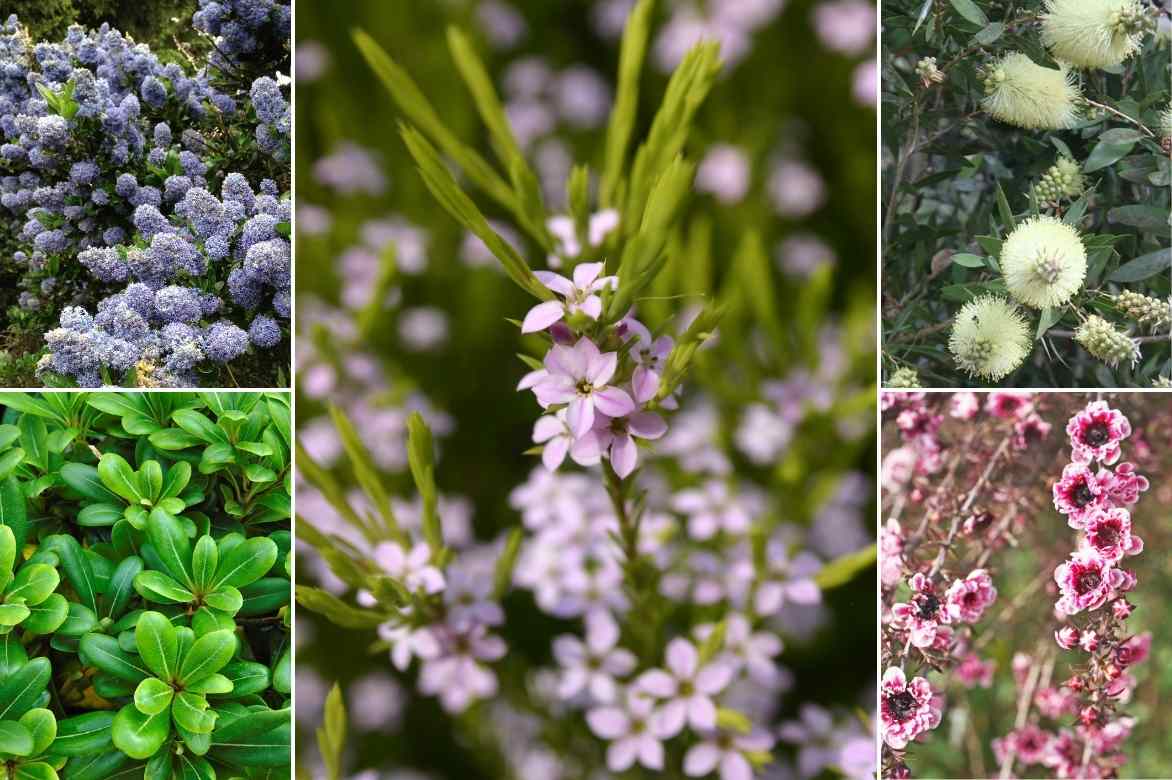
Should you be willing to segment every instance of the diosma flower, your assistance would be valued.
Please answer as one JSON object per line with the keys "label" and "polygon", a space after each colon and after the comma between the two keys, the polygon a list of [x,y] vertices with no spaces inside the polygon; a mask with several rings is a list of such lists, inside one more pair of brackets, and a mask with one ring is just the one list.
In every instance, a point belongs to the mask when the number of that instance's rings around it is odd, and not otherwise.
{"label": "diosma flower", "polygon": [[1139,0],[1046,0],[1046,13],[1042,18],[1042,39],[1056,59],[1079,67],[1102,68],[1118,65],[1139,51],[1143,35],[1145,12]]}
{"label": "diosma flower", "polygon": [[1005,123],[1028,129],[1064,129],[1072,127],[1078,120],[1077,102],[1080,97],[1080,92],[1071,73],[1064,68],[1055,69],[1037,65],[1027,55],[1015,52],[1007,55],[985,71],[985,88],[984,109],[995,118]]}
{"label": "diosma flower", "polygon": [[1028,323],[1013,304],[999,297],[984,296],[968,302],[955,317],[949,347],[958,366],[970,375],[996,381],[1005,377],[1023,363],[1032,346]]}
{"label": "diosma flower", "polygon": [[1026,221],[1015,228],[1004,242],[1000,260],[1001,269],[1011,295],[1020,302],[1036,309],[1065,304],[1083,285],[1087,268],[1086,250],[1076,230],[1072,227],[1053,217],[1043,215]]}

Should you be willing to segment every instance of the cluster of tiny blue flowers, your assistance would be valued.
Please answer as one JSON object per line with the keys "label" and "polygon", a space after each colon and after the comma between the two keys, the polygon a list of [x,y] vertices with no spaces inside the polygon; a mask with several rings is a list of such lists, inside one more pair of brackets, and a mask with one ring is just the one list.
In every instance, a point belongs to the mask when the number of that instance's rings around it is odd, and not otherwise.
{"label": "cluster of tiny blue flowers", "polygon": [[281,85],[287,83],[290,22],[289,0],[201,0],[192,27],[210,38],[208,64],[191,74],[106,25],[92,32],[73,25],[61,42],[33,42],[14,15],[0,27],[0,243],[15,247],[0,263],[21,277],[16,300],[22,322],[60,325],[44,335],[48,352],[38,365],[41,379],[68,377],[84,386],[133,380],[145,385],[195,384],[197,366],[229,362],[252,348],[271,349],[284,341],[281,319],[288,319],[290,277],[289,202],[281,197],[289,184],[290,109]]}

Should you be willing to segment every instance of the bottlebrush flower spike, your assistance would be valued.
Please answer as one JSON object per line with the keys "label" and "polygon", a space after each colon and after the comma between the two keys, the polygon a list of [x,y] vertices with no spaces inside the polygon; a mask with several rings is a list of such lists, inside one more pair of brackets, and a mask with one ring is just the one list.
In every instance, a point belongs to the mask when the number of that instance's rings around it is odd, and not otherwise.
{"label": "bottlebrush flower spike", "polygon": [[1004,299],[992,296],[983,296],[966,303],[955,318],[949,343],[949,347],[959,367],[972,376],[995,381],[1000,380],[1019,367],[1025,360],[1032,346],[1028,323],[1015,306]]}
{"label": "bottlebrush flower spike", "polygon": [[1019,302],[1035,308],[1064,305],[1083,285],[1087,268],[1086,250],[1076,230],[1053,217],[1040,215],[1017,226],[1004,242],[1000,260],[1000,266],[1010,293]]}
{"label": "bottlebrush flower spike", "polygon": [[1077,101],[1082,97],[1072,74],[1064,68],[1055,69],[1037,65],[1027,55],[1015,52],[1007,55],[984,71],[986,97],[981,102],[985,110],[995,118],[1005,123],[1028,129],[1068,129],[1078,121]]}
{"label": "bottlebrush flower spike", "polygon": [[1092,68],[1104,68],[1118,65],[1139,51],[1144,32],[1147,27],[1147,15],[1139,0],[1046,0],[1046,13],[1042,18],[1042,39],[1056,59],[1079,67]]}

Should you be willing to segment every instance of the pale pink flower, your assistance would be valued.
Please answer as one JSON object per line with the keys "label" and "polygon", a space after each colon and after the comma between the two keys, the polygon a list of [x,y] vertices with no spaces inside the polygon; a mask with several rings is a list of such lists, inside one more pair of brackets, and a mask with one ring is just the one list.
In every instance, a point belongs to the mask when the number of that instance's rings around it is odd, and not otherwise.
{"label": "pale pink flower", "polygon": [[1121,666],[1125,667],[1140,663],[1148,658],[1152,641],[1152,635],[1150,631],[1131,637],[1116,648],[1114,661]]}
{"label": "pale pink flower", "polygon": [[563,670],[557,694],[564,700],[571,699],[586,690],[594,700],[600,703],[609,703],[615,699],[618,691],[616,680],[629,674],[636,668],[637,660],[631,652],[617,646],[619,635],[618,625],[609,614],[601,610],[593,610],[585,618],[586,631],[585,642],[573,635],[561,635],[553,641],[553,655]]}
{"label": "pale pink flower", "polygon": [[686,639],[676,638],[668,643],[665,657],[666,669],[652,669],[640,675],[635,684],[640,691],[663,701],[660,716],[661,731],[666,736],[675,736],[689,723],[694,730],[708,731],[716,728],[716,696],[728,686],[734,675],[733,667],[721,661],[715,661],[700,666],[700,655],[695,645]]}
{"label": "pale pink flower", "polygon": [[986,412],[996,417],[1007,419],[1021,418],[1033,411],[1033,393],[1022,391],[995,391],[988,394],[985,408]]}
{"label": "pale pink flower", "polygon": [[737,147],[727,144],[717,144],[712,146],[697,170],[695,184],[697,190],[714,194],[723,203],[729,204],[739,202],[744,196],[749,186],[751,175],[749,160],[743,151]]}
{"label": "pale pink flower", "polygon": [[1079,645],[1081,635],[1079,629],[1072,625],[1064,625],[1054,633],[1055,640],[1058,645],[1064,649],[1070,650]]}
{"label": "pale pink flower", "polygon": [[533,379],[532,388],[539,403],[546,408],[555,404],[568,404],[566,420],[575,439],[585,435],[593,426],[595,409],[611,417],[622,417],[634,411],[634,402],[624,390],[609,385],[617,367],[617,352],[601,353],[596,345],[587,338],[581,338],[573,347],[554,345],[544,358],[545,374]]}
{"label": "pale pink flower", "polygon": [[429,546],[422,542],[415,545],[409,551],[396,542],[382,542],[373,549],[373,559],[389,576],[399,581],[411,592],[421,591],[428,594],[434,594],[443,590],[445,586],[444,574],[431,563],[431,551]]}
{"label": "pale pink flower", "polygon": [[747,735],[725,732],[719,732],[709,735],[701,742],[690,748],[684,758],[684,773],[691,777],[702,777],[718,770],[720,780],[752,780],[754,772],[751,762],[746,758],[745,753],[764,753],[769,751],[773,744],[773,740],[768,733],[761,730],[755,730]]}
{"label": "pale pink flower", "polygon": [[573,281],[559,274],[546,271],[534,272],[542,284],[564,298],[564,301],[546,301],[535,306],[527,314],[522,324],[522,333],[530,333],[544,330],[555,323],[580,312],[592,320],[597,320],[602,312],[602,300],[599,293],[607,288],[616,289],[618,280],[616,276],[601,276],[604,266],[602,262],[580,264],[573,269]]}
{"label": "pale pink flower", "polygon": [[592,435],[596,442],[595,451],[607,452],[612,467],[620,478],[625,478],[633,472],[638,462],[638,447],[635,442],[635,438],[653,440],[661,438],[667,431],[667,425],[659,415],[649,412],[639,411],[624,417],[612,418],[602,414],[596,414]]}
{"label": "pale pink flower", "polygon": [[950,416],[957,419],[966,420],[970,420],[974,418],[980,410],[980,403],[976,394],[972,392],[958,392],[953,394],[950,400]]}
{"label": "pale pink flower", "polygon": [[601,454],[597,438],[590,435],[575,439],[566,419],[567,411],[563,409],[554,414],[542,416],[535,422],[532,438],[536,444],[543,444],[542,461],[547,471],[556,471],[568,454],[579,465],[588,466],[597,464],[600,460]]}
{"label": "pale pink flower", "polygon": [[975,653],[968,653],[955,668],[955,672],[959,681],[968,688],[979,686],[986,689],[991,686],[996,664],[992,660],[984,661]]}
{"label": "pale pink flower", "polygon": [[650,770],[662,770],[664,763],[664,751],[662,740],[669,737],[660,724],[660,718],[653,701],[641,693],[629,691],[621,705],[610,705],[590,710],[586,716],[587,723],[595,735],[610,742],[607,751],[607,765],[611,772],[624,772],[638,763]]}

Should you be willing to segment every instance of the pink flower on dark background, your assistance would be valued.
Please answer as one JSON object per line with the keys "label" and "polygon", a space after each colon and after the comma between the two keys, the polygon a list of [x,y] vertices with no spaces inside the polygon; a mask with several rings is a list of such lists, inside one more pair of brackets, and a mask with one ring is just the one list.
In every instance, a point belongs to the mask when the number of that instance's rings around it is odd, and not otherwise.
{"label": "pink flower on dark background", "polygon": [[896,667],[889,667],[884,674],[881,685],[881,725],[884,742],[893,749],[901,750],[920,734],[936,727],[941,719],[941,710],[933,701],[933,692],[927,680],[920,676],[908,681],[903,671]]}
{"label": "pink flower on dark background", "polygon": [[1095,401],[1088,404],[1086,408],[1071,418],[1066,429],[1072,445],[1072,459],[1077,462],[1084,463],[1100,461],[1107,465],[1115,463],[1120,457],[1120,442],[1131,434],[1132,430],[1129,421],[1120,411],[1110,408],[1105,401]]}

